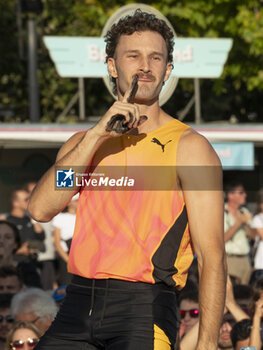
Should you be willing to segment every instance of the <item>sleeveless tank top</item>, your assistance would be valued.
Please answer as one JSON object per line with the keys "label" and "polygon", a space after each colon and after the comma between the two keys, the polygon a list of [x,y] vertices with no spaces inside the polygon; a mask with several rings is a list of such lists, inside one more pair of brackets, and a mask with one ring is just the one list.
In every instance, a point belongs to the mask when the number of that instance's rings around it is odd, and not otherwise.
{"label": "sleeveless tank top", "polygon": [[[100,175],[102,167],[106,169],[117,168],[126,179],[140,174],[139,188],[106,190],[101,187],[88,191],[84,184],[80,194],[74,234],[69,255],[68,269],[70,273],[88,278],[103,279],[111,278],[129,281],[138,281],[152,284],[162,282],[180,289],[186,284],[187,272],[193,259],[193,248],[191,242],[186,209],[182,194],[177,188],[176,175],[176,157],[178,143],[182,134],[188,127],[179,121],[174,119],[161,127],[147,134],[133,135],[125,135],[107,140],[103,143],[94,156],[92,172]],[[161,179],[161,184],[157,183]]]}

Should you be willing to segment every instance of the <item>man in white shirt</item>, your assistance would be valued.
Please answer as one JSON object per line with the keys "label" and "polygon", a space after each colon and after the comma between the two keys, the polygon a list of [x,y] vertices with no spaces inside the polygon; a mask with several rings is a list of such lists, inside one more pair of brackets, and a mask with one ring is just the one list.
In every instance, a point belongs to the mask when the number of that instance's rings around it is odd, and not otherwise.
{"label": "man in white shirt", "polygon": [[242,184],[235,183],[227,186],[226,191],[226,199],[224,219],[225,242],[226,242],[225,246],[226,250],[228,270],[229,275],[239,278],[242,284],[248,284],[251,273],[251,264],[249,256],[250,248],[249,239],[253,239],[255,235],[254,231],[251,227],[251,222],[252,216],[248,210],[244,207],[247,195]]}

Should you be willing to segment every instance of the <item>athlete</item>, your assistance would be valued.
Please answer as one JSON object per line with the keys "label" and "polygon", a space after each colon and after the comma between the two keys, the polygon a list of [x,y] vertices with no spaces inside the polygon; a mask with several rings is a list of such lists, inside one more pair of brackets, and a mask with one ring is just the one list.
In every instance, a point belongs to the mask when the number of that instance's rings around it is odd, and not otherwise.
{"label": "athlete", "polygon": [[[80,192],[74,236],[71,245],[68,268],[74,277],[67,289],[67,296],[55,320],[35,349],[55,349],[160,350],[173,349],[176,341],[178,322],[176,307],[176,294],[186,283],[188,269],[195,253],[198,259],[199,277],[200,328],[197,349],[217,349],[218,332],[221,322],[225,297],[226,270],[223,233],[223,199],[221,187],[222,177],[219,159],[207,140],[189,127],[168,115],[159,107],[159,95],[172,70],[173,35],[166,23],[153,15],[137,10],[133,15],[125,17],[112,27],[106,36],[106,49],[108,70],[116,90],[118,99],[93,128],[76,134],[69,139],[59,151],[56,162],[41,179],[34,190],[27,209],[36,221],[49,221],[64,208],[79,188],[74,182],[73,191],[55,189],[56,169],[76,169],[80,173],[89,173],[89,169],[98,174],[101,167],[119,166],[127,178],[136,173],[147,173],[145,185],[154,184],[145,190],[142,186],[135,189],[117,190],[89,189],[84,182]],[[161,177],[146,172],[151,168],[166,169],[165,182],[168,188],[158,187]]]}

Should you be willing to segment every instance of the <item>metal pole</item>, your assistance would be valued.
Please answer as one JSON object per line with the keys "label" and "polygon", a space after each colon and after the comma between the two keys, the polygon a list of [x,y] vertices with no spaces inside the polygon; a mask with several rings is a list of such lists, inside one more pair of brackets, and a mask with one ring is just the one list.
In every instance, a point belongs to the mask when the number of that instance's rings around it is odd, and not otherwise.
{"label": "metal pole", "polygon": [[201,107],[200,90],[200,83],[198,78],[195,78],[194,80],[195,98],[195,122],[196,124],[200,124],[202,122],[201,113]]}
{"label": "metal pole", "polygon": [[17,19],[18,37],[18,49],[19,57],[20,59],[24,59],[24,51],[22,26],[21,8],[20,0],[17,0]]}
{"label": "metal pole", "polygon": [[78,82],[79,96],[79,119],[81,120],[85,120],[85,93],[84,78],[78,78]]}
{"label": "metal pole", "polygon": [[29,95],[29,114],[31,122],[39,122],[40,116],[39,90],[38,90],[37,67],[37,43],[36,24],[35,19],[29,18],[27,22],[28,40],[28,73]]}

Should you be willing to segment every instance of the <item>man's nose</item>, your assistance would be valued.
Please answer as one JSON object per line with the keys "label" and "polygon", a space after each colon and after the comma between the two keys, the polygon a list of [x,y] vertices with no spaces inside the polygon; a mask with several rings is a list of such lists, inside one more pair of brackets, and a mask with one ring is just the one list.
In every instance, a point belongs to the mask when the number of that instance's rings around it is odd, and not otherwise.
{"label": "man's nose", "polygon": [[144,72],[148,72],[152,69],[150,69],[150,65],[149,58],[147,57],[142,57],[140,61],[140,70]]}

